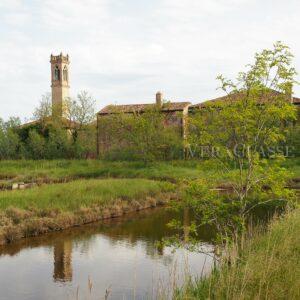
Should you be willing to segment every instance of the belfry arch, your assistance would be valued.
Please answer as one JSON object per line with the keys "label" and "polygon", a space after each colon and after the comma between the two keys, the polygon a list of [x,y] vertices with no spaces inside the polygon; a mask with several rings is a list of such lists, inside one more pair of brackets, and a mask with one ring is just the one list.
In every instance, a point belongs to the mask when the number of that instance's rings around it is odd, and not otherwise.
{"label": "belfry arch", "polygon": [[65,64],[63,71],[63,79],[64,81],[68,81],[68,70],[66,65]]}
{"label": "belfry arch", "polygon": [[58,66],[56,64],[54,71],[54,79],[55,81],[59,81],[60,79],[60,71]]}

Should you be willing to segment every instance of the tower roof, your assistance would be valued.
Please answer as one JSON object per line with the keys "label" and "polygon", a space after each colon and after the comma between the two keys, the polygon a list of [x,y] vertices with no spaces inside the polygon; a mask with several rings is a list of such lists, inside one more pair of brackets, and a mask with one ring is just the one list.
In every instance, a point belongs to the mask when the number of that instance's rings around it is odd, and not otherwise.
{"label": "tower roof", "polygon": [[68,55],[63,55],[62,51],[59,55],[55,55],[51,54],[50,58],[50,62],[53,63],[67,63],[71,62],[69,60],[69,55],[67,54]]}

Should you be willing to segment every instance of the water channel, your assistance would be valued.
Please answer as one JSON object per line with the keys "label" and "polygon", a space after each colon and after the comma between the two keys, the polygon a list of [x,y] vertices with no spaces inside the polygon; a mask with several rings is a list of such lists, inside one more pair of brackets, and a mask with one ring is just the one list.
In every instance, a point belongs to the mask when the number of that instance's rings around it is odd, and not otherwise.
{"label": "water channel", "polygon": [[[105,295],[110,299],[155,299],[162,294],[170,299],[175,285],[180,286],[186,275],[200,276],[210,271],[213,263],[211,256],[186,250],[160,246],[156,245],[162,238],[171,236],[174,232],[166,225],[172,218],[183,218],[185,222],[189,222],[189,214],[178,215],[166,208],[156,208],[118,218],[41,236],[21,240],[12,244],[0,247],[0,299],[8,300],[20,299],[25,300],[56,299],[105,299]],[[212,233],[208,230],[203,230],[200,234],[206,248],[211,249],[210,239]]]}

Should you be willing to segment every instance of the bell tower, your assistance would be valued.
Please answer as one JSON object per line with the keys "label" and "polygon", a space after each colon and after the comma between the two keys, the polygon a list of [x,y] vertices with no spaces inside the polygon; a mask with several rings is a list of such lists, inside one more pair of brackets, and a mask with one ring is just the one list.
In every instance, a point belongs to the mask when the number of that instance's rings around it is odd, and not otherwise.
{"label": "bell tower", "polygon": [[51,54],[50,60],[51,66],[51,77],[52,99],[52,116],[57,117],[63,117],[63,104],[65,99],[69,97],[69,87],[70,89],[69,82],[69,55],[64,56],[61,52],[59,56],[55,56]]}

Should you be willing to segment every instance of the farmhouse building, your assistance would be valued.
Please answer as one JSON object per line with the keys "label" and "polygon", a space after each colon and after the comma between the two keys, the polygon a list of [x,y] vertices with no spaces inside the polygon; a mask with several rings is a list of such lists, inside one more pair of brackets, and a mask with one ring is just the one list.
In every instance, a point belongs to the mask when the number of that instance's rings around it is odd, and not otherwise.
{"label": "farmhouse building", "polygon": [[[155,102],[151,104],[109,105],[105,107],[97,113],[96,118],[97,134],[95,138],[97,146],[97,157],[103,157],[112,150],[112,132],[114,125],[112,116],[118,117],[120,114],[128,116],[133,115],[141,115],[153,109],[160,111],[163,116],[163,126],[169,128],[173,132],[182,140],[186,139],[188,133],[187,116],[192,114],[207,107],[214,107],[240,99],[244,94],[238,93],[209,100],[193,105],[189,101],[179,102],[166,102],[164,101],[162,92],[157,92],[155,96]],[[50,125],[58,120],[63,128],[69,131],[77,128],[78,124],[67,119],[64,112],[65,101],[69,96],[70,85],[69,70],[70,61],[68,56],[61,53],[58,55],[50,55],[51,77],[51,87],[52,115],[25,124],[20,127],[28,133],[30,129],[39,129],[43,128],[45,124]],[[271,90],[261,99],[262,103],[273,97],[278,97],[281,93]],[[300,98],[293,97],[286,99],[297,106],[300,116]],[[121,149],[126,143],[123,138],[123,141],[118,144]],[[96,126],[93,122],[91,125]]]}
{"label": "farmhouse building", "polygon": [[155,98],[155,103],[151,104],[143,104],[121,105],[109,105],[105,107],[97,113],[97,153],[100,157],[104,155],[111,150],[111,142],[112,134],[108,128],[103,126],[107,121],[109,117],[115,114],[120,114],[120,113],[128,115],[133,114],[138,114],[140,115],[154,108],[160,110],[163,114],[164,126],[171,126],[175,127],[179,129],[179,133],[182,138],[185,138],[186,132],[185,120],[188,113],[188,108],[191,103],[189,102],[164,102],[162,92],[157,92]]}

